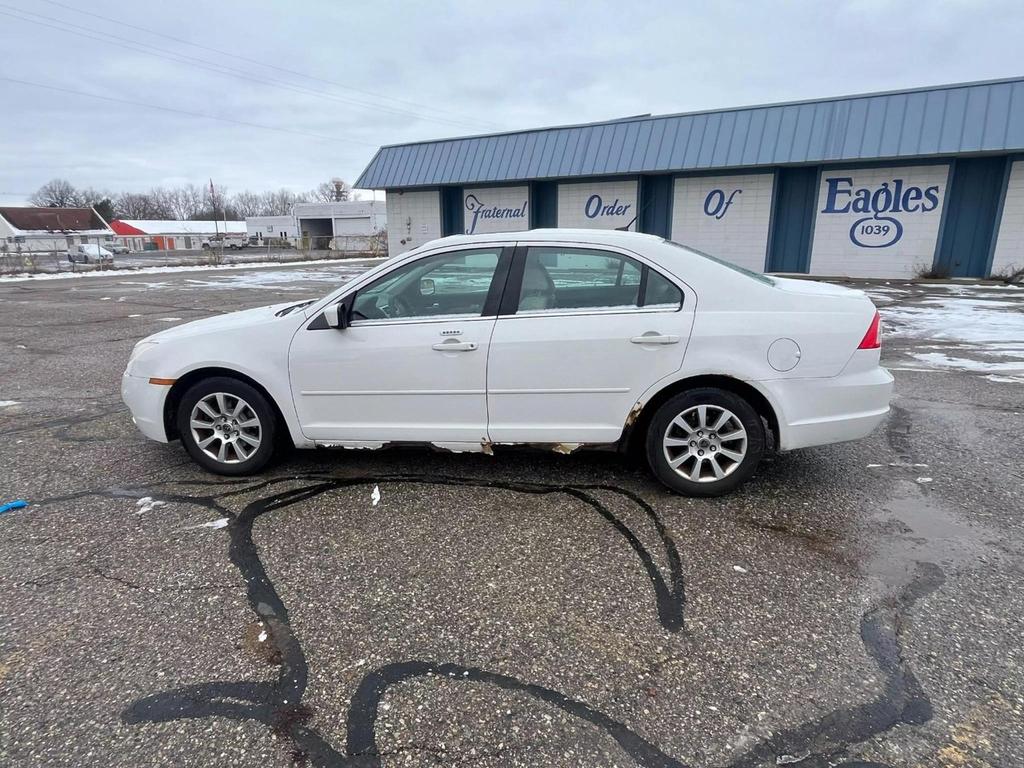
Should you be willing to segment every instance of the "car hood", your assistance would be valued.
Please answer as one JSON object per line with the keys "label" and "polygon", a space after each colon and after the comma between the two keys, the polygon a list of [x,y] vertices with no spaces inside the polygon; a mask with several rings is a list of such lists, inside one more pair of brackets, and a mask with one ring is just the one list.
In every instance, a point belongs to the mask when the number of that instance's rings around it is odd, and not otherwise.
{"label": "car hood", "polygon": [[193,321],[161,331],[146,338],[147,342],[165,342],[204,334],[255,326],[259,324],[300,320],[306,316],[299,308],[278,318],[277,313],[286,308],[293,307],[303,302],[290,301],[282,303],[233,312]]}

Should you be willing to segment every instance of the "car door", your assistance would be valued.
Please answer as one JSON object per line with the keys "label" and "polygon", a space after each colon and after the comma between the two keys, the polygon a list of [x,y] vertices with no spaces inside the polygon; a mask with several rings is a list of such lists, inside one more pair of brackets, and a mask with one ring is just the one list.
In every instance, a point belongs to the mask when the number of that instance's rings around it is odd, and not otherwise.
{"label": "car door", "polygon": [[328,328],[321,313],[294,335],[289,354],[289,373],[293,397],[303,433],[313,440],[354,443],[399,441],[480,443],[486,440],[486,370],[488,345],[512,251],[500,245],[444,251],[403,263],[341,299],[349,313],[348,328]]}
{"label": "car door", "polygon": [[488,365],[488,434],[494,443],[610,443],[618,439],[631,409],[645,389],[680,368],[692,324],[693,294],[636,257],[613,249],[547,243],[518,247],[490,345]]}

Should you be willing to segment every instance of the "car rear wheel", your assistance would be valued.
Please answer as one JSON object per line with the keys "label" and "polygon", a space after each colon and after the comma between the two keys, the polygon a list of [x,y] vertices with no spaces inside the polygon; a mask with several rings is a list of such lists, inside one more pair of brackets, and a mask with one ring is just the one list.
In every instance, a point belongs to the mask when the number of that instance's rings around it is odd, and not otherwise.
{"label": "car rear wheel", "polygon": [[188,389],[179,403],[177,414],[178,433],[186,450],[195,461],[210,472],[225,475],[252,475],[265,467],[273,455],[276,423],[275,413],[265,397],[253,387],[241,381],[226,377],[213,377],[199,382]]}
{"label": "car rear wheel", "polygon": [[747,401],[734,393],[714,388],[700,388],[674,396],[659,407],[649,424],[646,439],[646,453],[651,469],[661,482],[674,491],[691,496],[717,496],[730,492],[748,479],[756,469],[764,450],[765,435],[761,417]]}

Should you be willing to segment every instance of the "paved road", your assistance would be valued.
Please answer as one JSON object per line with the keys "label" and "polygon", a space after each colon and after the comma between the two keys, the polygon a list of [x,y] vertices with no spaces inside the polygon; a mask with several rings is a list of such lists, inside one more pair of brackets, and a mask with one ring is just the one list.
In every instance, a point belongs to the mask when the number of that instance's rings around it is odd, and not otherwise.
{"label": "paved road", "polygon": [[[495,457],[408,451],[295,453],[258,480],[225,480],[198,472],[177,445],[150,444],[136,433],[118,396],[119,376],[132,343],[150,332],[217,312],[323,293],[353,265],[0,283],[0,467],[0,498],[29,498],[30,508],[0,515],[0,761],[4,765],[118,766],[162,765],[521,766],[1012,766],[1024,764],[1023,554],[1024,390],[1014,368],[1022,292],[878,285],[873,289],[892,321],[884,357],[897,371],[897,399],[889,422],[866,441],[775,456],[738,494],[713,501],[670,496],[641,469],[608,454],[501,452]],[[1000,341],[973,342],[926,329],[967,312],[1004,325]],[[1004,344],[995,375],[985,368],[987,344]]]}

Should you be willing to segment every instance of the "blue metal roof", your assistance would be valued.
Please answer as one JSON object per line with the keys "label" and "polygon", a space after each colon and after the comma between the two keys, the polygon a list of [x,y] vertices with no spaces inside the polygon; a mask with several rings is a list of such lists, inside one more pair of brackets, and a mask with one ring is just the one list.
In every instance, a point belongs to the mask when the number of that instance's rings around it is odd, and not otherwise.
{"label": "blue metal roof", "polygon": [[356,187],[382,189],[572,177],[651,173],[841,161],[908,158],[965,153],[1024,150],[1024,77],[819,100],[661,116],[643,116],[605,122],[385,146],[380,149],[356,183]]}

